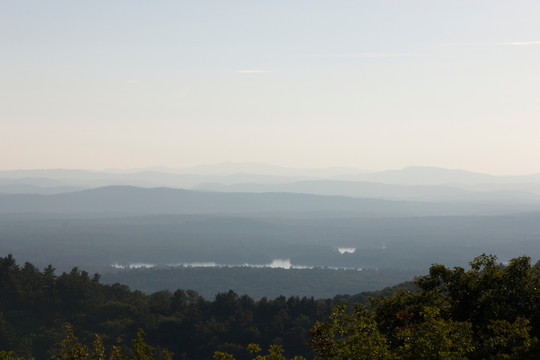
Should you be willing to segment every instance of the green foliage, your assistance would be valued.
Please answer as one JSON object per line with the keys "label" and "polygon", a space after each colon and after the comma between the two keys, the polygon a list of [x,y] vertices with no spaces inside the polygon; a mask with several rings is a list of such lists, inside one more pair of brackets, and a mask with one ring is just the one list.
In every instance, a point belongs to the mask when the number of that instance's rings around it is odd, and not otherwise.
{"label": "green foliage", "polygon": [[[332,301],[298,297],[254,300],[247,296],[240,296],[232,291],[218,294],[214,301],[208,301],[192,290],[161,291],[148,295],[119,284],[107,285],[101,284],[97,275],[91,275],[76,268],[69,272],[56,275],[50,266],[41,271],[28,263],[19,267],[11,255],[0,259],[0,350],[13,350],[13,355],[27,358],[34,356],[40,360],[49,359],[53,344],[61,342],[67,335],[64,323],[70,323],[77,332],[79,344],[93,344],[95,334],[101,334],[100,340],[104,347],[113,351],[118,359],[126,349],[115,342],[117,338],[132,339],[137,337],[137,329],[142,328],[147,332],[148,341],[160,348],[167,348],[176,354],[174,359],[211,359],[214,350],[231,353],[239,359],[244,360],[249,356],[244,348],[250,343],[258,343],[265,348],[274,343],[280,344],[287,354],[299,354],[308,357],[312,356],[311,350],[304,345],[309,337],[309,330],[315,321],[326,319],[330,313]],[[94,351],[91,346],[78,352]],[[138,354],[144,355],[144,346]],[[69,350],[76,352],[78,348],[74,347]]]}
{"label": "green foliage", "polygon": [[364,306],[357,306],[353,314],[346,314],[346,306],[336,306],[330,318],[331,322],[318,322],[311,331],[311,340],[310,345],[318,355],[318,359],[351,359],[355,358],[364,359],[389,359],[389,349],[387,340],[378,329],[377,324],[374,317],[374,313]]}
{"label": "green foliage", "polygon": [[409,326],[402,329],[398,333],[398,337],[403,343],[397,350],[397,358],[405,360],[425,359],[426,360],[466,360],[468,355],[474,348],[472,344],[472,335],[470,323],[465,323],[442,319],[440,316],[438,308],[426,308],[421,314],[424,320],[417,326]]}
{"label": "green foliage", "polygon": [[132,346],[126,353],[119,342],[112,349],[109,354],[107,354],[101,337],[96,335],[93,344],[93,348],[81,343],[75,335],[71,326],[67,325],[66,328],[67,335],[60,343],[56,344],[56,350],[52,357],[52,360],[158,360],[172,360],[172,354],[165,350],[160,354],[156,353],[155,349],[144,341],[144,333],[142,329],[138,329],[136,338],[132,340]]}
{"label": "green foliage", "polygon": [[78,360],[103,359],[99,356],[103,354],[103,348],[101,345],[101,341],[97,336],[95,341],[96,347],[95,352],[91,354],[87,345],[81,344],[75,335],[72,328],[70,326],[66,326],[67,335],[61,342],[56,345],[57,349],[56,353],[52,357],[53,360]]}
{"label": "green foliage", "polygon": [[489,354],[489,359],[535,359],[538,353],[534,353],[535,349],[538,345],[538,339],[535,337],[531,338],[531,328],[529,320],[519,317],[512,324],[505,320],[499,320],[491,321],[484,336],[486,349]]}
{"label": "green foliage", "polygon": [[317,323],[312,330],[311,344],[319,360],[350,359],[383,359],[404,360],[427,359],[431,360],[500,359],[537,359],[540,352],[538,339],[540,312],[540,274],[538,266],[531,266],[529,257],[522,257],[511,260],[507,266],[497,264],[495,256],[483,255],[473,260],[469,272],[459,267],[449,269],[440,265],[432,266],[428,275],[416,279],[419,292],[399,291],[392,296],[374,299],[369,306],[357,306],[351,314],[343,306],[335,308],[329,322]]}
{"label": "green foliage", "polygon": [[[254,300],[231,291],[218,294],[214,301],[207,301],[193,290],[161,291],[149,296],[119,284],[101,285],[98,278],[78,269],[56,276],[52,266],[40,271],[29,263],[18,266],[12,256],[0,259],[0,360],[19,360],[33,356],[40,360],[50,358],[51,345],[58,342],[53,359],[108,360],[171,360],[172,354],[160,350],[167,347],[176,354],[175,359],[207,359],[213,357],[222,360],[284,360],[295,354],[318,359],[370,359],[407,360],[418,359],[461,360],[538,359],[540,330],[540,267],[531,265],[528,257],[514,258],[504,267],[492,256],[482,255],[471,262],[469,270],[433,265],[427,275],[417,279],[414,286],[391,291],[364,304],[344,306],[347,301],[365,300],[366,295],[335,297],[335,303],[341,304],[332,310],[332,301],[298,297]],[[116,342],[118,337],[133,340],[130,346]],[[70,323],[77,329],[80,341],[73,333],[64,323]],[[154,348],[148,345],[140,328],[145,329]],[[312,325],[310,348],[305,346]]]}
{"label": "green foliage", "polygon": [[[13,351],[0,351],[0,360],[28,360],[23,357],[19,357],[15,356]],[[32,359],[29,360],[33,360],[33,357]]]}
{"label": "green foliage", "polygon": [[[288,360],[283,354],[283,350],[281,346],[277,345],[270,345],[268,349],[267,354],[261,355],[254,355],[262,351],[261,347],[257,344],[252,343],[247,346],[246,350],[253,356],[251,360]],[[236,360],[235,357],[230,354],[224,352],[216,351],[213,357],[216,360]],[[305,358],[301,356],[295,356],[289,359],[292,360],[305,360]]]}

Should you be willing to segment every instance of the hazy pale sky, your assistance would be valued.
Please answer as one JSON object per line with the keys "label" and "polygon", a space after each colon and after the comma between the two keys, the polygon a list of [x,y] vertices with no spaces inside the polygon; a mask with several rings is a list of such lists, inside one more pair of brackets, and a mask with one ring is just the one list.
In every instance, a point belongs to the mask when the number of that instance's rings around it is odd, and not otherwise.
{"label": "hazy pale sky", "polygon": [[427,0],[320,1],[316,0],[184,1],[93,0],[89,1],[0,0],[0,169],[43,168],[127,168],[159,165],[177,167],[220,162],[260,162],[293,167],[346,166],[377,170],[415,165],[437,166],[500,174],[540,173],[540,1],[476,0],[457,1]]}

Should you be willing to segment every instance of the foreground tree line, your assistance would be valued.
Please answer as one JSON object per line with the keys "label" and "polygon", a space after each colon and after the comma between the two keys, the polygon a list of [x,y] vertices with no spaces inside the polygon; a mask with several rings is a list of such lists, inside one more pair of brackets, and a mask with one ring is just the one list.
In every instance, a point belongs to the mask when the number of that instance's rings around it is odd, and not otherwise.
{"label": "foreground tree line", "polygon": [[[56,275],[53,266],[40,270],[28,262],[19,266],[11,255],[0,259],[0,350],[13,350],[16,356],[33,357],[40,359],[49,359],[54,349],[53,345],[67,336],[65,324],[70,324],[82,344],[92,344],[95,334],[99,334],[104,345],[108,349],[117,345],[116,339],[121,337],[125,348],[129,343],[129,339],[136,338],[138,329],[144,329],[148,343],[171,350],[175,359],[210,359],[214,351],[221,351],[233,354],[239,359],[248,359],[247,344],[257,343],[266,348],[273,344],[282,346],[288,354],[299,354],[308,358],[313,357],[313,351],[304,345],[309,340],[309,330],[315,322],[327,319],[334,304],[367,301],[367,296],[375,293],[347,296],[338,296],[334,299],[321,299],[292,297],[262,298],[256,301],[248,296],[240,296],[232,291],[217,294],[211,302],[192,290],[161,291],[150,294],[130,290],[127,286],[119,284],[108,285],[100,283],[100,277],[75,268],[69,272]],[[388,289],[388,294],[394,290]]]}
{"label": "foreground tree line", "polygon": [[539,359],[540,349],[538,339],[540,331],[540,266],[532,266],[528,257],[522,257],[511,260],[508,266],[497,265],[495,257],[483,255],[474,260],[469,271],[459,268],[449,269],[441,265],[432,265],[428,275],[418,278],[415,282],[418,292],[399,291],[390,297],[380,297],[371,301],[369,306],[356,306],[352,314],[345,313],[345,307],[335,307],[329,322],[319,322],[312,330],[311,344],[320,359],[404,359]]}
{"label": "foreground tree line", "polygon": [[[376,296],[367,304],[342,304],[365,296],[341,297],[330,300],[283,298],[254,300],[231,292],[218,294],[213,302],[206,301],[195,292],[179,290],[175,292],[162,291],[147,295],[118,284],[104,285],[99,283],[99,276],[90,277],[77,269],[56,277],[52,266],[40,271],[28,263],[19,267],[11,256],[0,258],[0,351],[0,360],[34,357],[38,359],[107,359],[116,360],[139,359],[238,359],[277,360],[311,358],[322,359],[389,359],[396,360],[429,359],[538,359],[540,330],[540,265],[532,265],[528,257],[515,258],[505,266],[498,264],[495,257],[483,255],[471,262],[469,270],[435,265],[430,268],[429,274],[415,279],[414,288],[394,291],[392,295]],[[131,346],[117,341],[117,337],[133,339]],[[78,339],[66,324],[70,322],[78,335]],[[140,328],[144,328],[148,335],[145,339]]]}

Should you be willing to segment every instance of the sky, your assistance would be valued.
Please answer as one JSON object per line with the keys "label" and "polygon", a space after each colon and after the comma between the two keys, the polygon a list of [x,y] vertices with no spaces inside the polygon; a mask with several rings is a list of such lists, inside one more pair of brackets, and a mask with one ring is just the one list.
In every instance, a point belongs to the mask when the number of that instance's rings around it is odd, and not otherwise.
{"label": "sky", "polygon": [[410,166],[440,166],[500,175],[540,173],[540,1],[498,0],[384,0],[362,1],[277,0],[223,1],[211,0],[181,1],[100,0],[86,1],[0,0],[0,169],[71,168],[85,169],[140,168],[155,166],[182,167],[221,162],[257,162],[290,167],[315,168],[343,166],[369,170],[395,169]]}

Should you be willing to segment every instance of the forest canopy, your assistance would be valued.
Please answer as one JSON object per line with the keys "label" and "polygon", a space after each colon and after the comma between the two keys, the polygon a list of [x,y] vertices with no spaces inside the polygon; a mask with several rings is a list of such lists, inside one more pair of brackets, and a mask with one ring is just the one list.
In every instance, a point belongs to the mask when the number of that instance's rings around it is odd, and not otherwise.
{"label": "forest canopy", "polygon": [[[0,349],[2,358],[9,359],[17,357],[45,359],[58,355],[58,345],[74,334],[66,333],[65,323],[70,323],[79,337],[72,345],[87,351],[98,335],[102,348],[129,353],[129,346],[118,347],[117,338],[134,339],[147,349],[139,328],[147,333],[146,341],[158,350],[147,358],[163,358],[171,355],[160,350],[167,348],[175,359],[279,359],[295,358],[338,359],[536,359],[540,349],[540,268],[525,257],[514,258],[506,265],[499,264],[494,256],[483,255],[471,261],[469,270],[460,267],[450,268],[440,265],[430,267],[429,274],[416,279],[413,287],[390,290],[384,294],[374,294],[369,302],[355,303],[366,299],[367,294],[323,300],[298,297],[254,300],[231,291],[218,294],[213,301],[207,301],[192,290],[162,291],[147,295],[119,284],[102,285],[97,274],[92,276],[76,268],[57,277],[51,265],[41,271],[28,262],[19,267],[11,255],[0,259]],[[268,355],[261,355],[253,350],[268,349]]]}

